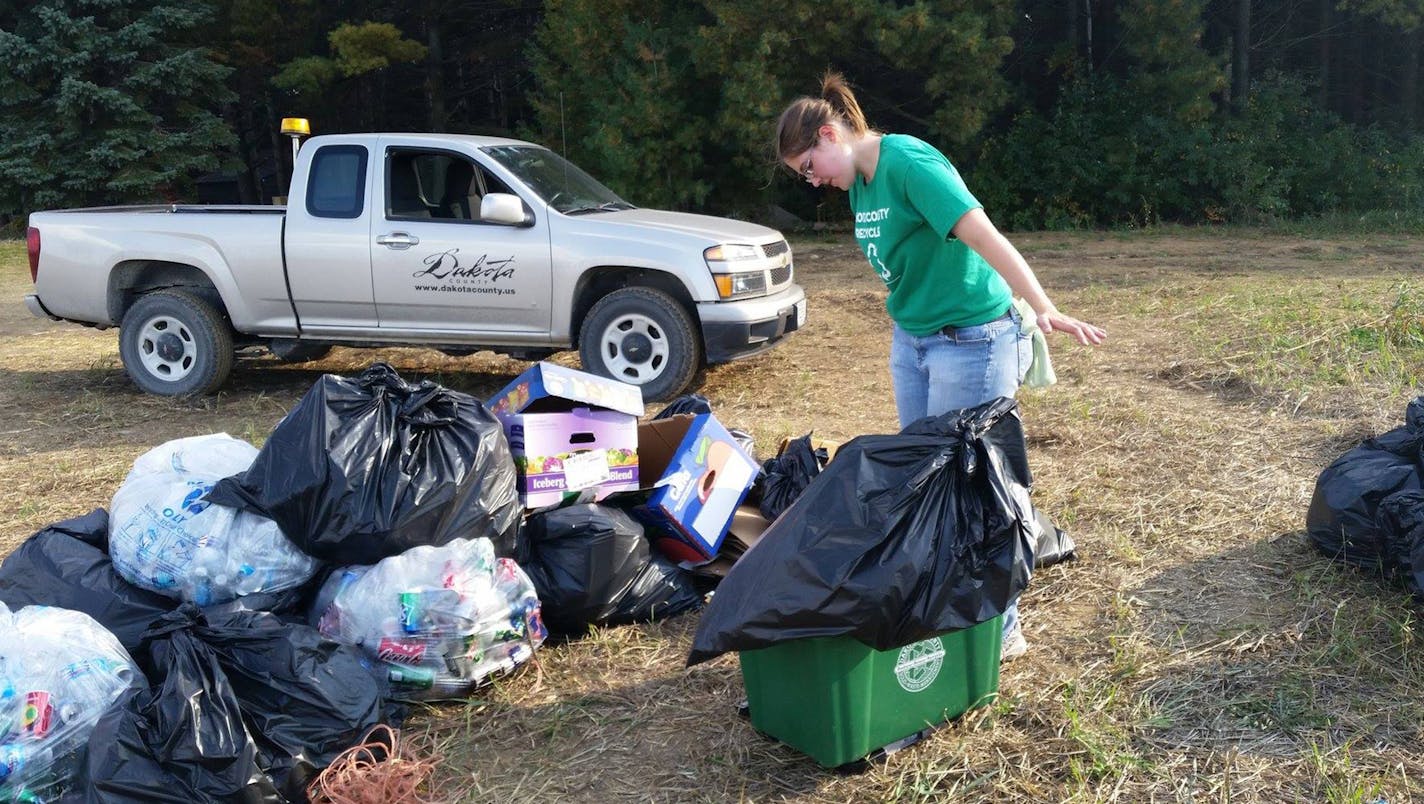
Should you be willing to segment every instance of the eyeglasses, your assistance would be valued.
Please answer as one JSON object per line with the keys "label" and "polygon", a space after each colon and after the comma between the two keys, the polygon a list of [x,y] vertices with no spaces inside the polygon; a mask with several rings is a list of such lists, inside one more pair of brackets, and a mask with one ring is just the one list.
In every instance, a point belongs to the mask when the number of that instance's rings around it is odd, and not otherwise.
{"label": "eyeglasses", "polygon": [[812,163],[813,159],[812,153],[819,144],[819,137],[807,152],[805,160],[797,170],[798,175],[807,181],[811,181],[814,177],[814,168]]}

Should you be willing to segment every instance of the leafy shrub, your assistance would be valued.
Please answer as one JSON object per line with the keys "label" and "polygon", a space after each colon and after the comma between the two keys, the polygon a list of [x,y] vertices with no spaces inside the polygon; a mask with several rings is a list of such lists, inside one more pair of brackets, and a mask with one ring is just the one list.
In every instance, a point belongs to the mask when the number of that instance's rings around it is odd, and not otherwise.
{"label": "leafy shrub", "polygon": [[988,141],[971,185],[993,215],[1009,228],[1051,228],[1221,222],[1256,222],[1348,211],[1414,208],[1424,196],[1424,137],[1403,139],[1378,129],[1357,129],[1313,106],[1302,81],[1273,74],[1256,83],[1244,114],[1187,123],[1153,109],[1153,100],[1133,93],[1123,81],[1108,76],[1070,85],[1047,117],[1031,113],[1017,118],[1004,134]]}

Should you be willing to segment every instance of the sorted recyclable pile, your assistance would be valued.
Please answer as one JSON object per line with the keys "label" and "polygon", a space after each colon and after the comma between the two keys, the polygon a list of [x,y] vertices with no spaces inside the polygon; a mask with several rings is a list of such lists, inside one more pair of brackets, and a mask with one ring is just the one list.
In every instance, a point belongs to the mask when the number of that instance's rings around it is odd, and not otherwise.
{"label": "sorted recyclable pile", "polygon": [[359,646],[390,683],[396,697],[415,699],[462,696],[495,674],[508,673],[528,661],[547,636],[540,618],[540,601],[529,578],[511,558],[497,558],[489,538],[456,539],[443,546],[420,546],[370,566],[349,566],[333,571],[318,596],[313,612],[320,632],[333,640]]}
{"label": "sorted recyclable pile", "polygon": [[1403,583],[1416,597],[1424,598],[1424,395],[1408,403],[1403,426],[1368,439],[1337,458],[1319,475],[1305,523],[1309,537],[1321,553]]}
{"label": "sorted recyclable pile", "polygon": [[551,633],[573,639],[591,628],[654,621],[699,609],[717,577],[690,571],[736,560],[766,525],[745,499],[761,475],[748,434],[722,426],[703,397],[686,397],[646,424],[638,387],[540,362],[492,398],[491,405],[431,382],[407,383],[389,365],[375,364],[356,377],[322,376],[272,431],[260,449],[223,433],[175,439],[141,454],[105,509],[53,524],[19,545],[0,565],[0,615],[14,619],[0,657],[0,800],[49,801],[59,791],[90,802],[300,802],[327,765],[379,726],[399,721],[404,701],[457,698],[530,662]]}
{"label": "sorted recyclable pile", "polygon": [[141,685],[144,679],[116,638],[86,614],[65,609],[32,605],[13,611],[0,602],[0,689],[0,801],[39,802],[55,800],[75,788],[80,759],[99,718],[131,685]]}

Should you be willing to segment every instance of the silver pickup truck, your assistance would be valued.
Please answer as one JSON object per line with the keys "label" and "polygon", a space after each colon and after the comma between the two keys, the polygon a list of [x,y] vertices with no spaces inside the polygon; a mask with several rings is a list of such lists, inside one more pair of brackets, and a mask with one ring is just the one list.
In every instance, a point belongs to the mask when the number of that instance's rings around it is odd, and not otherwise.
{"label": "silver pickup truck", "polygon": [[34,291],[25,302],[34,315],[104,328],[118,324],[121,361],[136,384],[149,393],[182,396],[213,392],[227,379],[236,349],[263,345],[285,361],[318,359],[333,346],[427,345],[455,355],[491,350],[530,359],[575,346],[585,369],[642,386],[648,400],[671,398],[687,388],[700,366],[758,353],[805,324],[806,304],[785,239],[773,229],[729,219],[636,208],[548,148],[515,140],[461,135],[365,134],[316,136],[300,149],[287,206],[137,206],[38,212],[29,217],[28,246]]}

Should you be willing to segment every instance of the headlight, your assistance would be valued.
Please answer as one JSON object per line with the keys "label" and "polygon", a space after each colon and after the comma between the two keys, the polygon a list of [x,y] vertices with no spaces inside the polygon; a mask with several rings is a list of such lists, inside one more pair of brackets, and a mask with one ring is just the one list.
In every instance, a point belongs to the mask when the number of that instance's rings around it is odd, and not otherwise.
{"label": "headlight", "polygon": [[761,271],[727,274],[715,274],[714,279],[720,296],[725,299],[765,293],[767,287],[765,273]]}
{"label": "headlight", "polygon": [[760,259],[762,255],[758,247],[752,245],[738,244],[721,244],[704,250],[704,259],[708,262],[730,262]]}

